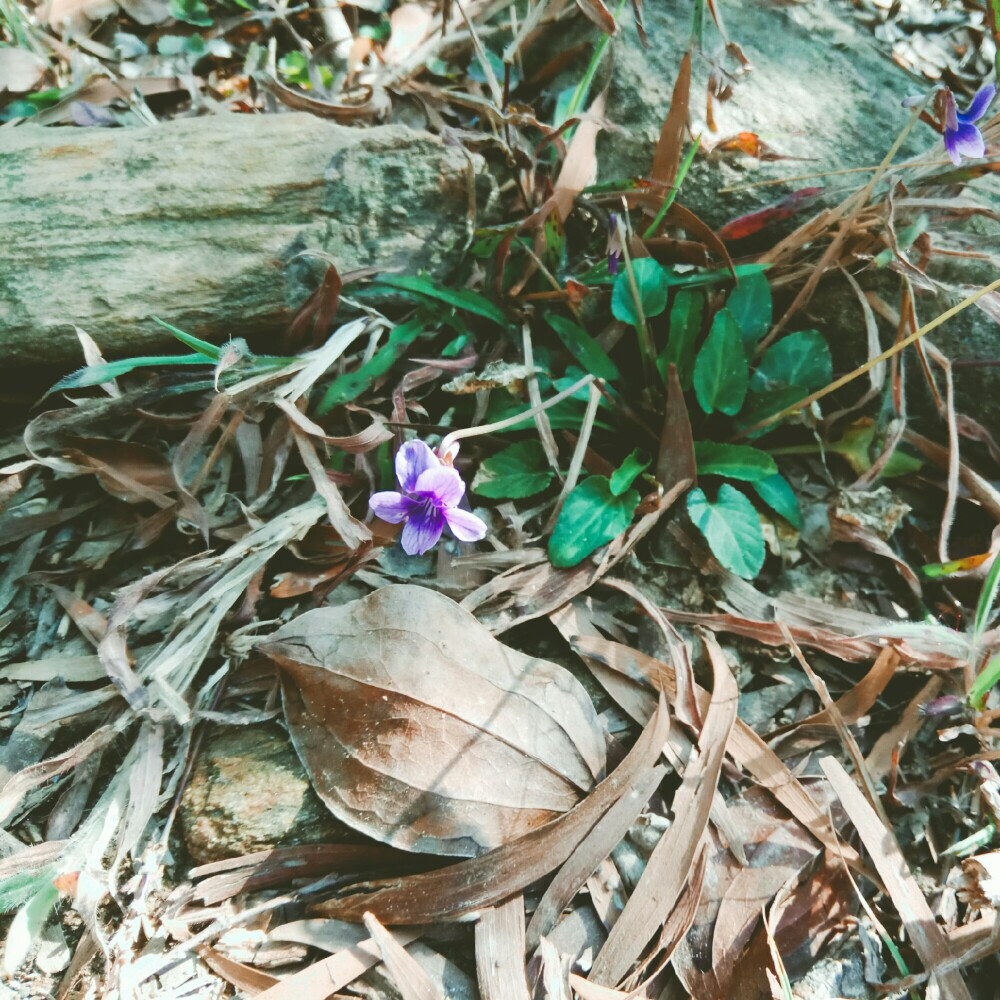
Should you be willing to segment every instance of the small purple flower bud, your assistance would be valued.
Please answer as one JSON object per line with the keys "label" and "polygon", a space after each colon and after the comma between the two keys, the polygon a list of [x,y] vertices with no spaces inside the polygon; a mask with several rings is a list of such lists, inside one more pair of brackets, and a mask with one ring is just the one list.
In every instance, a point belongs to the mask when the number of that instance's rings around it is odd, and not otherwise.
{"label": "small purple flower bud", "polygon": [[956,696],[951,694],[938,697],[920,706],[920,714],[926,717],[939,717],[952,715],[961,711],[965,707],[965,702]]}
{"label": "small purple flower bud", "polygon": [[380,518],[389,523],[406,522],[400,540],[406,554],[417,555],[425,553],[439,541],[445,527],[460,541],[469,542],[481,540],[486,535],[487,526],[479,517],[459,507],[467,488],[455,468],[441,462],[437,455],[422,441],[414,440],[406,443],[397,452],[395,462],[396,477],[402,492],[386,491],[373,494],[369,501],[370,508]]}
{"label": "small purple flower bud", "polygon": [[620,264],[623,258],[620,230],[620,225],[617,213],[611,212],[609,216],[609,230],[607,250],[608,262],[608,273],[613,276],[618,274]]}

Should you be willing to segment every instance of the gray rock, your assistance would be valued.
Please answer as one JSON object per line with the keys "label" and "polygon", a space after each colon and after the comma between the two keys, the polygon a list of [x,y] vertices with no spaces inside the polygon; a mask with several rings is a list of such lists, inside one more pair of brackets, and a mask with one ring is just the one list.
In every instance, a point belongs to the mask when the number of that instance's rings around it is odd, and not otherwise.
{"label": "gray rock", "polygon": [[[741,154],[698,156],[678,198],[714,227],[774,203],[796,189],[816,185],[845,194],[871,175],[859,174],[799,180],[770,186],[746,187],[758,181],[878,165],[910,117],[902,98],[929,90],[927,82],[912,78],[881,51],[874,37],[833,4],[776,4],[744,0],[721,5],[728,36],[741,46],[753,69],[737,81],[730,102],[715,102],[716,140],[744,131],[755,132],[780,154],[804,159],[761,162]],[[650,46],[643,49],[631,24],[616,39],[605,114],[626,133],[606,131],[598,139],[600,180],[647,174],[690,32],[692,5],[684,0],[663,0],[645,7]],[[828,336],[838,375],[865,359],[864,321],[857,299],[844,278],[835,270],[822,281],[811,303],[797,317],[790,329],[816,327]],[[934,279],[960,290],[918,293],[917,314],[923,323],[957,303],[972,288],[988,284],[1000,274],[995,262],[933,257],[928,271]],[[932,341],[954,360],[1000,360],[1000,326],[975,306],[933,332]],[[969,367],[955,370],[958,405],[987,426],[1000,426],[1000,367]],[[706,13],[705,55],[694,54],[691,111],[696,130],[704,120],[709,60],[723,44]],[[1000,224],[989,218],[974,218],[963,224],[978,249],[989,253],[1000,245]],[[909,381],[910,411],[931,427],[938,421],[915,364]],[[889,272],[868,270],[858,276],[865,290],[876,288],[889,303],[899,302],[898,278]],[[927,125],[917,124],[904,144],[896,162],[932,149],[939,139]],[[1000,182],[987,176],[971,185],[971,194],[1000,211]],[[769,243],[809,217],[806,213],[769,232]],[[892,344],[896,332],[881,320],[883,348]],[[934,242],[956,243],[949,236]]]}
{"label": "gray rock", "polygon": [[277,725],[217,728],[204,742],[193,773],[181,799],[180,818],[186,846],[195,863],[203,864],[275,847],[350,840],[357,838],[332,816],[312,789],[286,732]]}
{"label": "gray rock", "polygon": [[152,321],[155,316],[208,340],[276,331],[302,302],[327,263],[307,250],[327,255],[341,272],[367,265],[444,274],[453,266],[470,239],[478,190],[486,201],[492,191],[481,160],[432,136],[397,125],[357,129],[338,126],[303,113],[255,116],[234,114],[166,121],[155,128],[104,129],[20,127],[4,130],[0,145],[0,212],[4,219],[4,251],[0,259],[0,357],[8,366],[80,358],[74,324],[86,330],[110,356],[144,351],[171,341]]}
{"label": "gray rock", "polygon": [[[727,35],[741,46],[753,69],[738,79],[730,101],[713,103],[717,131],[713,141],[745,131],[754,132],[781,155],[804,159],[760,163],[742,154],[698,157],[685,182],[680,199],[714,226],[775,201],[793,189],[825,183],[823,179],[730,192],[724,189],[757,181],[879,163],[911,114],[900,105],[903,97],[926,89],[878,51],[871,36],[825,4],[777,6],[753,0],[722,5]],[[606,111],[607,117],[627,130],[627,137],[607,131],[597,140],[601,179],[647,174],[668,107],[681,59],[690,38],[692,5],[684,0],[663,0],[646,6],[646,24],[651,44],[644,49],[630,25],[616,44]],[[710,56],[723,47],[720,36],[706,14],[705,55],[694,55],[690,107],[695,128],[703,127]],[[915,154],[934,139],[928,127],[919,124],[904,147],[904,155]]]}

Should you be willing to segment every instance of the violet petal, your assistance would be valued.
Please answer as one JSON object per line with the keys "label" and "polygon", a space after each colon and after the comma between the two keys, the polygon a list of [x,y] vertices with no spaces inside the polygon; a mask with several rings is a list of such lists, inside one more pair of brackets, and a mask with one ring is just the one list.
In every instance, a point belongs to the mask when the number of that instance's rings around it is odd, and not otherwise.
{"label": "violet petal", "polygon": [[438,465],[438,461],[432,450],[422,441],[416,439],[406,442],[398,451],[395,458],[395,468],[397,479],[402,490],[407,493],[414,492],[417,480],[423,472]]}
{"label": "violet petal", "polygon": [[431,504],[421,504],[411,512],[401,535],[401,546],[408,555],[421,555],[433,547],[441,537],[445,522],[442,512]]}
{"label": "violet petal", "polygon": [[452,533],[459,541],[466,542],[478,541],[485,537],[487,530],[487,525],[473,513],[457,508],[451,508],[443,511],[443,515]]}
{"label": "violet petal", "polygon": [[996,85],[988,84],[981,88],[972,99],[968,108],[963,112],[958,113],[958,121],[963,124],[975,122],[984,116],[996,94],[997,90]]}
{"label": "violet petal", "polygon": [[389,523],[399,523],[409,516],[417,502],[395,491],[386,491],[373,494],[369,500],[369,505],[373,512],[381,519]]}
{"label": "violet petal", "polygon": [[984,157],[986,148],[984,140],[978,128],[969,122],[960,125],[956,130],[945,134],[945,147],[949,156],[956,165],[961,163],[962,157],[973,159]]}
{"label": "violet petal", "polygon": [[460,502],[465,491],[465,485],[457,471],[450,467],[439,465],[421,473],[414,487],[413,492],[431,497],[438,506],[453,507]]}

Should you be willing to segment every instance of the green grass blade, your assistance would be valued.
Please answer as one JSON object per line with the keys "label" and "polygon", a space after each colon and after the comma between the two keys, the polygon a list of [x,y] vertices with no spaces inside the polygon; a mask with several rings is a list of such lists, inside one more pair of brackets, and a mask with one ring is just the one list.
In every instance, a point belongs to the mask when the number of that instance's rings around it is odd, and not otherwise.
{"label": "green grass blade", "polygon": [[128,373],[138,368],[160,366],[210,365],[210,361],[200,354],[176,356],[150,356],[120,360],[82,368],[60,380],[48,390],[47,395],[63,390],[83,388],[103,384]]}
{"label": "green grass blade", "polygon": [[221,356],[222,349],[208,342],[182,331],[157,317],[153,317],[154,322],[168,331],[177,339],[196,352],[217,362]]}

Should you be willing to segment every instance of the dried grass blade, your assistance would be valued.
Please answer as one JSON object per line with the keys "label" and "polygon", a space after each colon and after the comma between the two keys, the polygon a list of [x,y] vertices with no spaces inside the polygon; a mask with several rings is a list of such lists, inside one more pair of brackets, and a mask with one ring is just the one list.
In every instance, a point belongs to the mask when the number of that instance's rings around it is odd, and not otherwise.
{"label": "dried grass blade", "polygon": [[654,765],[668,736],[669,716],[663,699],[637,742],[621,764],[572,810],[513,842],[482,855],[439,870],[400,879],[364,883],[346,888],[340,896],[316,905],[319,914],[358,922],[367,911],[380,913],[384,923],[409,925],[458,920],[466,915],[509,898],[562,864],[597,822]]}
{"label": "dried grass blade", "polygon": [[478,983],[482,1000],[530,1000],[524,963],[525,945],[524,905],[523,896],[517,895],[503,903],[486,910],[477,923],[475,934],[475,949]]}
{"label": "dried grass blade", "polygon": [[372,450],[387,441],[392,440],[393,436],[384,423],[375,420],[364,430],[350,436],[329,436],[319,424],[309,418],[297,407],[279,395],[272,402],[284,412],[291,422],[310,436],[352,454],[361,454]]}
{"label": "dried grass blade", "polygon": [[60,755],[27,767],[10,777],[0,790],[0,826],[15,812],[23,797],[30,790],[75,767],[96,751],[105,748],[114,738],[118,728],[110,726],[103,726],[93,732],[82,741]]}
{"label": "dried grass blade", "polygon": [[324,500],[330,522],[349,548],[356,549],[366,542],[370,542],[372,537],[371,531],[361,522],[354,518],[336,486],[328,477],[309,436],[298,425],[292,424],[292,431],[303,462],[312,479],[318,493]]}
{"label": "dried grass blade", "polygon": [[720,648],[712,636],[705,635],[705,641],[713,671],[714,686],[698,745],[698,754],[690,760],[673,804],[674,822],[659,841],[633,893],[595,960],[591,975],[595,981],[613,986],[624,978],[654,934],[663,926],[673,911],[689,875],[706,828],[728,741],[737,717],[738,688]]}
{"label": "dried grass blade", "polygon": [[404,1000],[445,1000],[444,996],[434,985],[425,971],[385,927],[370,913],[365,913],[364,924],[372,939],[377,945],[389,974]]}
{"label": "dried grass blade", "polygon": [[162,725],[144,723],[136,742],[137,759],[129,776],[129,800],[124,819],[115,862],[112,868],[116,869],[126,854],[134,851],[156,809],[163,775],[163,753],[164,729]]}
{"label": "dried grass blade", "polygon": [[824,757],[820,764],[863,842],[907,930],[908,936],[925,967],[937,981],[943,997],[949,1000],[972,1000],[961,974],[957,970],[936,975],[934,969],[951,961],[953,957],[947,938],[935,918],[903,855],[892,830],[884,825],[861,791],[835,757]]}

